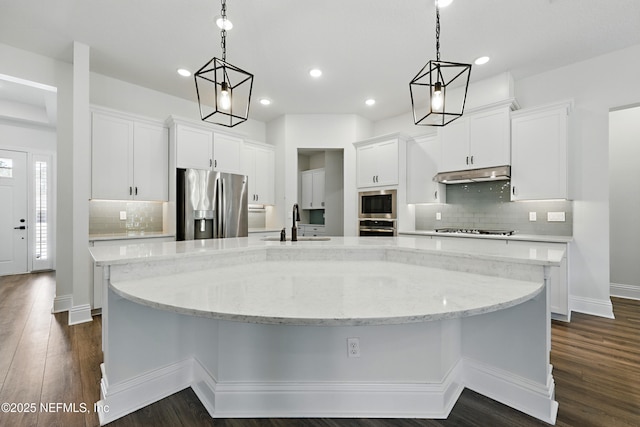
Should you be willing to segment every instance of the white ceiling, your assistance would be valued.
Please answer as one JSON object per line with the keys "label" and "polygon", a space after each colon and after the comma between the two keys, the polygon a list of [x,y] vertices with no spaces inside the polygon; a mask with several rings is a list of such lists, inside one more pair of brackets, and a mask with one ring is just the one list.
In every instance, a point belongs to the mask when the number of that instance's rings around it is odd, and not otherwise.
{"label": "white ceiling", "polygon": [[[355,113],[373,121],[410,111],[408,83],[424,64],[435,57],[435,14],[433,0],[227,0],[227,13],[234,26],[227,36],[227,61],[255,74],[250,118],[266,122],[282,114],[311,113]],[[219,31],[212,18],[220,13],[220,0],[0,0],[0,42],[69,62],[73,40],[90,45],[92,71],[191,100],[196,100],[193,78],[179,78],[175,69],[182,67],[195,71],[214,56],[221,57]],[[441,10],[441,60],[469,63],[482,54],[492,57],[488,65],[472,67],[471,82],[508,71],[517,79],[640,43],[640,0],[454,0],[453,5]],[[315,81],[307,73],[313,67],[320,67],[325,74]],[[266,96],[274,102],[268,107],[261,106],[256,100]],[[363,100],[371,96],[378,101],[374,107],[366,107]]]}

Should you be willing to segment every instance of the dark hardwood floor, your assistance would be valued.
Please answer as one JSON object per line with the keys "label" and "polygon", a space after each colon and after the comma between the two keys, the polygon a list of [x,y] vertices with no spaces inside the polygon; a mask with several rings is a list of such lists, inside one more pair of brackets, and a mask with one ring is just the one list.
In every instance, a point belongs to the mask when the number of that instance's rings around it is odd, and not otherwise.
{"label": "dark hardwood floor", "polygon": [[[9,404],[9,413],[5,405],[0,413],[0,426],[98,426],[98,419],[92,406],[99,398],[101,350],[101,321],[98,315],[93,322],[72,326],[67,326],[67,314],[50,314],[55,288],[55,273],[36,274],[0,277],[0,403]],[[640,427],[640,301],[613,298],[615,321],[576,313],[569,324],[554,321],[552,331],[552,361],[556,386],[556,399],[559,403],[557,426],[587,427]],[[546,424],[466,389],[447,420],[381,419],[211,419],[190,388],[186,389],[110,424],[115,427],[125,426],[310,427],[335,427],[520,426],[542,426]]]}

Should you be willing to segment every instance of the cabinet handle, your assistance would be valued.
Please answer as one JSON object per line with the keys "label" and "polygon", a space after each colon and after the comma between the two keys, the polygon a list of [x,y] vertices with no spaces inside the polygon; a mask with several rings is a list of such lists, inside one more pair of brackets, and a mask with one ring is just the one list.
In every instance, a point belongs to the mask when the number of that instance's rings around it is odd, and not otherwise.
{"label": "cabinet handle", "polygon": [[210,159],[210,167],[214,166],[213,165],[212,159]]}
{"label": "cabinet handle", "polygon": [[256,196],[256,201],[260,200],[259,199],[259,195],[257,193],[256,195],[255,198]]}
{"label": "cabinet handle", "polygon": [[437,189],[434,193],[434,199],[436,199],[437,201],[438,196],[438,192]]}
{"label": "cabinet handle", "polygon": [[321,202],[321,206],[324,207],[325,205],[325,203],[323,202]]}
{"label": "cabinet handle", "polygon": [[134,193],[137,197],[138,193],[138,189],[136,185],[135,189],[135,193]]}
{"label": "cabinet handle", "polygon": [[466,165],[469,165],[469,156],[467,156],[466,159]]}
{"label": "cabinet handle", "polygon": [[474,158],[473,154],[470,158],[470,159],[472,166],[474,162]]}
{"label": "cabinet handle", "polygon": [[512,195],[516,196],[515,195],[516,193],[516,188],[514,185],[512,188]]}
{"label": "cabinet handle", "polygon": [[217,168],[217,160],[214,160],[214,168]]}
{"label": "cabinet handle", "polygon": [[133,193],[131,185],[129,188],[129,194],[132,195]]}
{"label": "cabinet handle", "polygon": [[372,176],[372,182],[376,183],[375,182],[375,176],[376,175]]}
{"label": "cabinet handle", "polygon": [[310,206],[311,208],[313,204],[311,203],[313,202],[310,202]]}

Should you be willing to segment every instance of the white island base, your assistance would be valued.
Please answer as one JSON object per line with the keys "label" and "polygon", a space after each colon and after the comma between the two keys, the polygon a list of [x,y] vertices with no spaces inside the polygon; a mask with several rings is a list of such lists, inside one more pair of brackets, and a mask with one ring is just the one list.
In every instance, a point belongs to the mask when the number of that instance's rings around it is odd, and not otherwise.
{"label": "white island base", "polygon": [[[435,251],[409,243],[412,238],[395,238],[359,246],[345,239],[332,242],[256,244],[242,242],[235,248],[214,247],[185,256],[182,248],[174,258],[163,255],[134,257],[109,260],[105,253],[91,251],[97,263],[105,267],[107,305],[103,309],[103,355],[100,423],[105,424],[190,386],[213,418],[268,417],[446,418],[465,387],[547,422],[554,424],[558,407],[554,399],[554,383],[549,362],[550,324],[546,278],[559,260],[516,260],[501,255],[478,257],[463,253]],[[380,274],[374,266],[389,265],[392,271],[401,260],[407,268],[407,277]],[[344,276],[344,281],[324,279],[349,266],[359,265],[362,271]],[[359,338],[360,357],[348,357],[347,338]],[[287,272],[286,266],[302,262],[308,276]],[[270,271],[252,271],[252,267],[273,263]],[[321,266],[324,273],[313,274],[313,264]],[[300,301],[307,302],[307,309],[301,309]]]}

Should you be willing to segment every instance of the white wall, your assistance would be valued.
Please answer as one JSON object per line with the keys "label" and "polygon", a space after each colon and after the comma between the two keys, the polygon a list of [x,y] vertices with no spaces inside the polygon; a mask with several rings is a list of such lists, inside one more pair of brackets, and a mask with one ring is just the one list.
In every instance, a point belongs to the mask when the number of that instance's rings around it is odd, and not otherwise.
{"label": "white wall", "polygon": [[[91,103],[97,105],[143,116],[163,121],[172,115],[198,121],[200,116],[197,102],[191,101],[99,74],[91,73]],[[231,129],[222,126],[212,125],[228,132],[232,132],[246,138],[261,142],[266,141],[266,127],[265,123],[250,119],[245,122]],[[195,99],[195,84],[194,86],[194,101]]]}
{"label": "white wall", "polygon": [[640,168],[637,163],[640,158],[640,107],[636,107],[610,112],[609,142],[610,236],[610,253],[611,295],[640,299],[640,239],[640,221],[638,221],[638,212],[640,212],[640,192],[637,187],[640,180]]}
{"label": "white wall", "polygon": [[277,204],[276,208],[281,222],[278,226],[290,227],[292,222],[291,215],[291,208],[298,200],[298,178],[297,170],[298,148],[319,149],[344,149],[344,162],[347,166],[344,171],[344,235],[356,235],[357,211],[356,176],[355,167],[348,167],[356,164],[356,154],[353,142],[368,138],[370,134],[371,126],[369,122],[356,115],[341,115],[311,114],[309,115],[288,115],[270,122],[267,126],[267,141],[276,146],[276,194]]}

